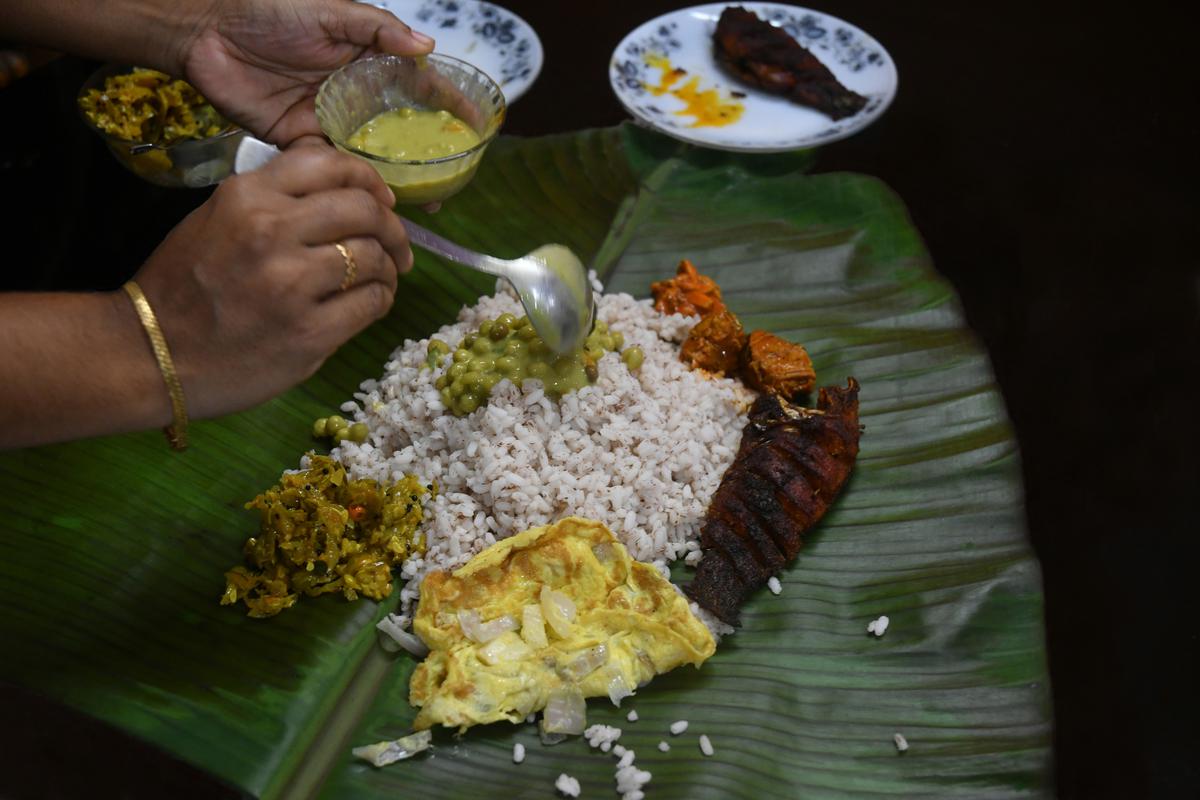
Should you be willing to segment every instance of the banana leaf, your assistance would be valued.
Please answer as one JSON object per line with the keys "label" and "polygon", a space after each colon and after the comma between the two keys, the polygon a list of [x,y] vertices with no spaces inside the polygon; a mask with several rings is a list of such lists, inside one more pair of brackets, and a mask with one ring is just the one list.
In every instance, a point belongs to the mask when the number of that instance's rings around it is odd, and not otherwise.
{"label": "banana leaf", "polygon": [[[651,771],[648,797],[1021,797],[1049,795],[1050,725],[1039,571],[1024,534],[1018,451],[988,361],[967,329],[951,288],[936,273],[899,200],[875,179],[851,174],[807,174],[810,154],[753,158],[703,152],[627,127],[536,139],[497,141],[472,186],[425,223],[477,250],[513,257],[547,241],[561,241],[588,257],[610,289],[642,296],[684,256],[717,279],[742,322],[806,344],[823,384],[860,380],[864,433],[858,467],[842,496],[782,578],[782,594],[760,593],[744,609],[741,628],[701,670],[682,669],[658,678],[617,709],[593,700],[588,720],[619,726],[639,768]],[[434,751],[380,770],[351,759],[349,747],[404,735],[414,715],[406,700],[413,660],[381,653],[372,625],[398,603],[308,598],[277,618],[256,621],[215,602],[257,519],[241,506],[313,447],[309,424],[348,398],[361,380],[379,375],[389,352],[405,338],[423,337],[492,287],[483,277],[418,253],[416,269],[403,280],[394,313],[343,347],[311,380],[257,410],[195,425],[187,454],[170,453],[157,432],[108,438],[0,455],[0,523],[8,557],[0,561],[0,588],[6,600],[0,679],[37,691],[123,729],[257,797],[551,797],[560,772],[579,778],[585,798],[614,792],[615,759],[576,739],[548,748],[538,743],[535,726],[490,726],[457,738],[438,732]],[[885,613],[892,623],[882,639],[866,633],[867,623]],[[699,733],[709,735],[717,752],[706,758],[696,744]],[[666,729],[676,719],[689,719],[689,732],[674,738]],[[523,765],[510,761],[516,741],[529,749]],[[899,753],[892,734],[903,733],[911,748]]]}

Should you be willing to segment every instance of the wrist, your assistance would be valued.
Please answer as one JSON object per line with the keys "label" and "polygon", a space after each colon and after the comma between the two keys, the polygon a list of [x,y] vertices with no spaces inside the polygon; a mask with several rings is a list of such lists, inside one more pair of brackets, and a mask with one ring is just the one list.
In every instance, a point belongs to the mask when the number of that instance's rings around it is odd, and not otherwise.
{"label": "wrist", "polygon": [[188,56],[197,39],[216,17],[217,0],[184,0],[180,2],[166,3],[153,0],[118,0],[124,7],[122,17],[140,23],[136,49],[142,53],[141,59],[134,59],[133,63],[152,67],[177,77],[184,77]]}
{"label": "wrist", "polygon": [[132,428],[162,427],[172,422],[173,414],[171,401],[157,364],[153,346],[131,298],[123,289],[102,294],[105,320],[104,327],[119,339],[116,350],[124,355],[115,360],[120,381],[126,385],[125,399],[128,404],[127,412],[132,419],[138,421]]}

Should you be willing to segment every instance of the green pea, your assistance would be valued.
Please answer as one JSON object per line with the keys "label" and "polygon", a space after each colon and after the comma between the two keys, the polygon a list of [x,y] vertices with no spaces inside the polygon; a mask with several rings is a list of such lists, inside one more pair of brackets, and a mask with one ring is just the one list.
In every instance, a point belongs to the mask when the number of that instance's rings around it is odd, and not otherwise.
{"label": "green pea", "polygon": [[443,405],[449,408],[453,408],[453,401],[454,397],[450,388],[446,387],[441,390],[440,394]]}
{"label": "green pea", "polygon": [[462,379],[463,385],[470,390],[477,390],[482,384],[483,375],[480,373],[473,370],[466,373]]}
{"label": "green pea", "polygon": [[326,419],[326,435],[332,435],[337,430],[348,426],[348,422],[342,417],[338,415],[333,415]]}
{"label": "green pea", "polygon": [[359,443],[365,442],[369,433],[368,427],[365,423],[359,422],[350,426],[349,431],[349,438],[353,441]]}
{"label": "green pea", "polygon": [[488,357],[477,357],[470,362],[470,370],[485,373],[491,372],[495,370],[496,359]]}
{"label": "green pea", "polygon": [[478,408],[480,403],[480,399],[478,395],[471,392],[467,392],[460,396],[458,402],[459,409],[465,414],[469,414]]}
{"label": "green pea", "polygon": [[622,349],[624,346],[624,338],[623,334],[617,331],[612,331],[610,334],[613,344],[613,349],[618,350]]}
{"label": "green pea", "polygon": [[314,436],[320,438],[328,435],[326,427],[327,425],[327,418],[319,418],[314,422],[312,432]]}
{"label": "green pea", "polygon": [[528,364],[527,369],[529,377],[539,379],[545,381],[552,373],[550,366],[544,362],[540,361],[535,361]]}
{"label": "green pea", "polygon": [[504,354],[507,356],[520,356],[527,350],[527,343],[519,339],[510,339],[505,345]]}
{"label": "green pea", "polygon": [[350,431],[348,426],[343,426],[336,429],[333,434],[332,437],[335,443],[339,443],[344,440],[350,439]]}
{"label": "green pea", "polygon": [[476,340],[472,346],[472,350],[477,354],[484,355],[491,353],[491,344],[487,338],[481,338]]}
{"label": "green pea", "polygon": [[518,329],[523,328],[529,325],[529,320],[527,316],[522,316],[513,323],[513,327]]}
{"label": "green pea", "polygon": [[493,387],[502,380],[502,376],[495,373],[489,373],[483,377],[482,389],[489,394]]}
{"label": "green pea", "polygon": [[606,351],[612,351],[616,349],[614,341],[611,336],[603,335],[597,338],[597,344]]}
{"label": "green pea", "polygon": [[459,361],[449,367],[446,374],[452,380],[460,378],[469,370],[469,364],[465,361]]}
{"label": "green pea", "polygon": [[447,375],[441,375],[435,382],[435,388],[440,390],[446,387],[449,381]]}
{"label": "green pea", "polygon": [[530,341],[538,337],[536,330],[530,325],[526,325],[519,328],[517,332],[519,338],[526,341]]}
{"label": "green pea", "polygon": [[549,347],[539,338],[535,338],[529,342],[529,353],[534,356],[543,356],[549,354],[551,351]]}
{"label": "green pea", "polygon": [[482,337],[489,337],[494,325],[493,321],[489,320],[485,320],[479,327],[479,335]]}
{"label": "green pea", "polygon": [[596,320],[594,327],[594,331],[601,334],[607,333],[608,329],[607,324],[602,321]]}
{"label": "green pea", "polygon": [[453,395],[457,396],[461,394],[465,391],[465,382],[463,378],[458,378],[451,383],[450,390]]}
{"label": "green pea", "polygon": [[427,347],[427,353],[431,355],[436,355],[441,356],[450,352],[451,348],[446,342],[438,339],[431,339]]}
{"label": "green pea", "polygon": [[517,318],[512,314],[507,312],[502,314],[497,318],[496,322],[511,329],[519,327]]}
{"label": "green pea", "polygon": [[463,348],[459,348],[454,352],[453,361],[457,363],[469,360],[472,356],[470,350]]}
{"label": "green pea", "polygon": [[505,356],[496,360],[495,367],[501,374],[507,375],[512,373],[519,363],[516,359],[510,356]]}
{"label": "green pea", "polygon": [[479,338],[477,334],[472,333],[465,336],[461,345],[462,348],[468,349],[472,347],[477,339]]}
{"label": "green pea", "polygon": [[644,360],[644,353],[640,347],[634,346],[625,350],[621,355],[622,360],[631,371],[639,369]]}
{"label": "green pea", "polygon": [[510,331],[509,326],[502,323],[497,322],[491,329],[489,336],[493,341],[499,341],[505,339],[508,335]]}

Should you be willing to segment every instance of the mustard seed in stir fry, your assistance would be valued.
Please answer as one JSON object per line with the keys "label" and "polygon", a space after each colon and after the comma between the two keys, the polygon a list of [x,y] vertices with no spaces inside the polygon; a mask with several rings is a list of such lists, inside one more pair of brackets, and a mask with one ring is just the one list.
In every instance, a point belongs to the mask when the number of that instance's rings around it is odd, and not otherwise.
{"label": "mustard seed in stir fry", "polygon": [[226,572],[226,590],[220,602],[224,605],[243,601],[251,617],[270,617],[293,605],[301,594],[314,595],[339,592],[352,601],[360,594],[379,600],[389,595],[392,589],[392,567],[400,565],[411,553],[425,553],[426,542],[417,532],[423,518],[423,501],[437,491],[434,485],[425,486],[411,474],[387,488],[370,479],[350,480],[343,465],[329,456],[312,455],[308,470],[284,474],[276,485],[245,505],[247,509],[258,509],[261,514],[261,533],[247,540],[244,549],[248,566],[238,566]]}

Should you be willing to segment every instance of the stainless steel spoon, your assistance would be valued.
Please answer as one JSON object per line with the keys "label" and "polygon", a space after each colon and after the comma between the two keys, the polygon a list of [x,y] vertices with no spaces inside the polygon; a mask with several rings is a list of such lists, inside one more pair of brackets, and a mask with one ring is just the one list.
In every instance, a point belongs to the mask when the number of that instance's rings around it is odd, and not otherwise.
{"label": "stainless steel spoon", "polygon": [[[560,355],[577,351],[591,331],[595,320],[595,300],[583,263],[566,246],[555,244],[545,245],[518,259],[502,259],[470,250],[446,239],[419,225],[401,217],[412,244],[454,262],[508,280],[525,309],[531,324],[548,347]],[[247,135],[239,145],[233,171],[239,174],[258,169],[280,153],[277,148]]]}

